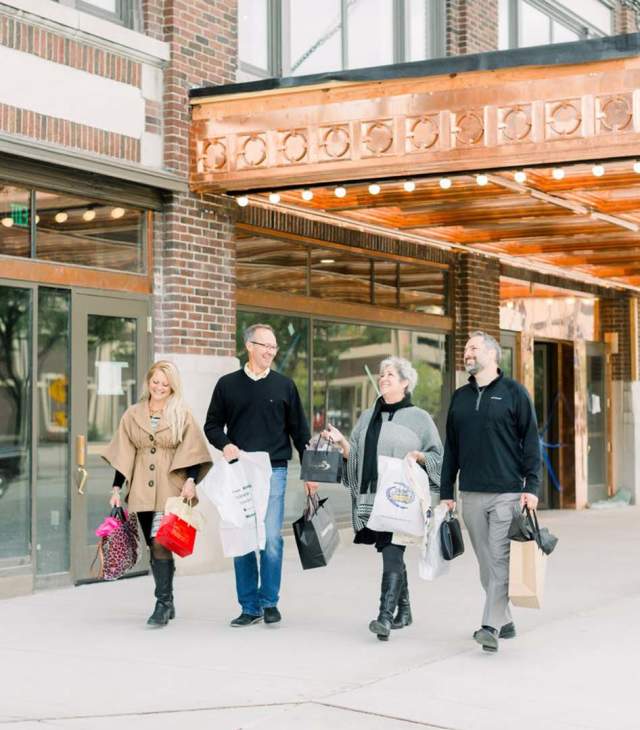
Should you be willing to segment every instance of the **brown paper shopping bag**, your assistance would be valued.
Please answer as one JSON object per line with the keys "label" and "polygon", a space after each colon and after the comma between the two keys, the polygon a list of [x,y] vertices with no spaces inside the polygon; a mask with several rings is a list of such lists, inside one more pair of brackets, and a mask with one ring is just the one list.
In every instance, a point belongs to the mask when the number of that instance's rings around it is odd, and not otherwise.
{"label": "brown paper shopping bag", "polygon": [[510,600],[514,606],[533,608],[540,608],[542,603],[546,566],[546,556],[540,549],[536,541],[519,542],[511,540],[510,545],[509,593]]}

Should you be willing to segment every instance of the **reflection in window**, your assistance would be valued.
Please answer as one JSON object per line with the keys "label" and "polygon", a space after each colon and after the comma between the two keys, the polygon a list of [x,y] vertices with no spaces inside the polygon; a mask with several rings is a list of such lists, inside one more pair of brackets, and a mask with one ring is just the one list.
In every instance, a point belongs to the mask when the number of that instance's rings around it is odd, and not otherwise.
{"label": "reflection in window", "polygon": [[289,0],[289,17],[290,75],[302,75],[342,69],[342,41],[341,0],[324,0],[320,3],[315,0]]}
{"label": "reflection in window", "polygon": [[144,268],[143,245],[144,216],[142,211],[113,204],[99,203],[70,194],[38,191],[36,195],[36,258],[65,263],[112,269],[129,272],[142,272]]}
{"label": "reflection in window", "polygon": [[238,230],[236,247],[237,283],[239,287],[303,295],[307,295],[307,267],[308,253],[305,247],[276,239],[249,237],[243,236]]}
{"label": "reflection in window", "polygon": [[399,263],[399,306],[403,309],[428,313],[444,315],[447,311],[447,288],[448,274],[446,270],[429,267],[419,264]]}
{"label": "reflection in window", "polygon": [[31,309],[31,290],[0,286],[0,537],[0,559],[13,558],[27,558],[30,553],[31,532],[30,519],[30,453],[31,421],[29,376],[31,371],[31,340],[30,331]]}
{"label": "reflection in window", "polygon": [[[393,0],[353,0],[347,4],[348,20],[347,24],[348,32],[347,46],[348,50],[347,67],[352,68],[359,68],[393,63]],[[371,42],[374,37],[376,42]]]}
{"label": "reflection in window", "polygon": [[371,264],[369,260],[363,257],[353,256],[347,252],[313,248],[311,252],[311,296],[325,300],[367,304],[371,302]]}
{"label": "reflection in window", "polygon": [[0,184],[0,255],[20,256],[25,257],[30,256],[30,191],[26,189]]}
{"label": "reflection in window", "polygon": [[41,287],[38,293],[38,337],[37,342],[38,364],[37,400],[38,422],[38,433],[36,510],[38,547],[37,552],[37,571],[39,575],[67,571],[69,567],[69,506],[68,483],[69,403],[69,383],[70,365],[69,360],[70,296],[68,291],[52,289]]}

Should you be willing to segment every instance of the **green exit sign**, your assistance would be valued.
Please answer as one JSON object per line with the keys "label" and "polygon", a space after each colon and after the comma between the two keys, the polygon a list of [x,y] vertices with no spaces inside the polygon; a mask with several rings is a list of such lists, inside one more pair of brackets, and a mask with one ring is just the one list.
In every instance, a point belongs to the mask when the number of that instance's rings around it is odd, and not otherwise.
{"label": "green exit sign", "polygon": [[10,203],[10,214],[13,221],[14,225],[22,227],[29,227],[29,207],[15,203]]}

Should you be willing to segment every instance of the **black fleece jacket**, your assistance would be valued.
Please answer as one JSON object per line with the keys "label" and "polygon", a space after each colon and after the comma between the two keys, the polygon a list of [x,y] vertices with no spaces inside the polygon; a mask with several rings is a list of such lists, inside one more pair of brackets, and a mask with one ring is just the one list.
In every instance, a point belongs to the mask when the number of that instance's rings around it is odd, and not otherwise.
{"label": "black fleece jacket", "polygon": [[459,487],[461,491],[496,493],[518,493],[523,491],[537,494],[540,483],[541,455],[537,424],[532,402],[525,387],[499,372],[499,376],[483,388],[479,388],[473,376],[469,377],[469,383],[455,391],[449,407],[446,429],[446,438],[440,488],[441,499],[453,499],[455,479],[459,471]]}

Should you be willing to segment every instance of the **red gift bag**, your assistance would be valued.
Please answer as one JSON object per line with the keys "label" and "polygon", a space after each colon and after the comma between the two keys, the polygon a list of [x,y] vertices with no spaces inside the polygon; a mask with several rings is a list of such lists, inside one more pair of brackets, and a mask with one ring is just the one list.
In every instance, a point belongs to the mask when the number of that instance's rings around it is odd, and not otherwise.
{"label": "red gift bag", "polygon": [[196,528],[182,519],[177,514],[169,513],[164,516],[160,525],[158,532],[155,537],[155,540],[169,550],[175,553],[181,557],[185,557],[193,553],[196,534]]}

